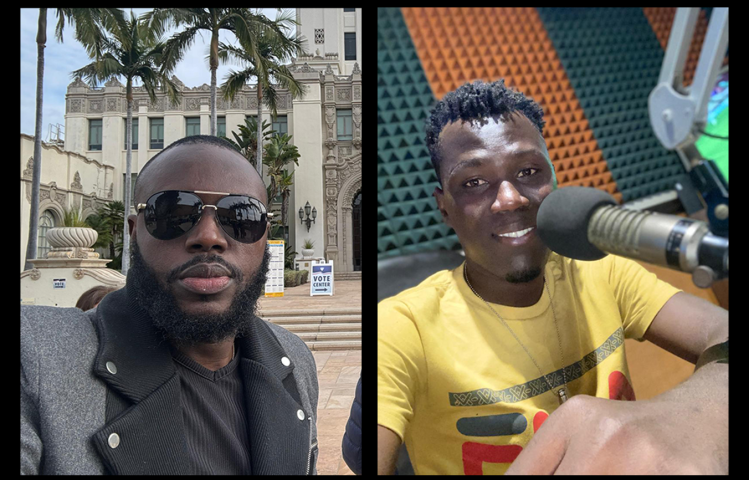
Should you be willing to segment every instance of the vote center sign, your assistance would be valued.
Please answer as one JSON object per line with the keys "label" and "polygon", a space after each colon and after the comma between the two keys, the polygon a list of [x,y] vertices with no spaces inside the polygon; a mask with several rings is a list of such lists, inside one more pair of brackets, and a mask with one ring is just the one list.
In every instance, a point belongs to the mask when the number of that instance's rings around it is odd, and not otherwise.
{"label": "vote center sign", "polygon": [[310,267],[312,268],[311,277],[310,296],[319,295],[333,295],[334,280],[333,275],[333,263],[328,264],[314,264]]}

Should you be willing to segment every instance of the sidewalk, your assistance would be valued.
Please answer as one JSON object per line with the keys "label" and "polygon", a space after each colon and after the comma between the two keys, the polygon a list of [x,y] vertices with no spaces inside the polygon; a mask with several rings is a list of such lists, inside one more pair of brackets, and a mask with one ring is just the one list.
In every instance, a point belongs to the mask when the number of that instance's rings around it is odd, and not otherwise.
{"label": "sidewalk", "polygon": [[356,385],[359,379],[361,368],[361,350],[353,351],[313,352],[318,370],[319,391],[317,428],[319,451],[317,466],[317,472],[321,475],[354,475],[343,460],[341,450],[342,440],[354,398]]}
{"label": "sidewalk", "polygon": [[[319,450],[317,469],[318,475],[354,475],[343,460],[341,452],[342,439],[349,416],[361,370],[361,350],[349,350],[347,351],[317,351],[313,352],[318,371],[319,393],[317,417],[317,429]],[[333,296],[309,296],[310,284],[285,289],[283,297],[264,297],[259,300],[258,315],[262,316],[262,311],[294,309],[298,310],[326,308],[361,307],[361,280],[335,281]]]}
{"label": "sidewalk", "polygon": [[349,307],[354,307],[361,308],[361,280],[334,281],[334,295],[310,296],[310,283],[295,287],[289,288],[285,288],[283,297],[261,297],[258,302],[259,316],[264,309],[271,310],[293,309],[320,308],[336,307],[334,308]]}

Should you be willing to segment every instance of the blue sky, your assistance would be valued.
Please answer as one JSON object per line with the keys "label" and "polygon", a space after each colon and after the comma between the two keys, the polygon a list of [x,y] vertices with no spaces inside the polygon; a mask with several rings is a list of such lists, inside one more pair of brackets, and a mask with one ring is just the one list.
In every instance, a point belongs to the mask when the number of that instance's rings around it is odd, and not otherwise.
{"label": "blue sky", "polygon": [[[68,86],[72,81],[71,72],[92,62],[81,44],[74,39],[74,28],[67,24],[63,32],[63,43],[57,42],[54,32],[57,23],[56,10],[50,7],[47,12],[47,40],[45,50],[42,139],[47,142],[49,125],[60,124],[65,126],[65,96]],[[20,9],[21,37],[21,132],[33,136],[35,131],[37,49],[36,38],[39,13],[39,8]],[[196,40],[173,73],[188,87],[195,87],[205,83],[210,85],[210,72],[206,59],[210,35],[204,31]],[[220,86],[229,70],[238,70],[241,65],[220,65],[217,71],[217,81]],[[220,41],[235,44],[235,39],[231,33],[220,32]],[[270,18],[275,20],[277,12],[276,8],[262,9],[264,14]],[[148,8],[131,9],[136,16],[152,9]],[[176,29],[166,33],[165,38],[172,35]],[[130,9],[124,9],[128,14]]]}

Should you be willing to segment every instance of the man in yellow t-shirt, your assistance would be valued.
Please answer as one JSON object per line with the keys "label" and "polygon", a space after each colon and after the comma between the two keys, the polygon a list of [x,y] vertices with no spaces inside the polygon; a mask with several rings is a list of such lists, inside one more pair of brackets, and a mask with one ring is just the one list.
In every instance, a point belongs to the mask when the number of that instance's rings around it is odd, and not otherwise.
{"label": "man in yellow t-shirt", "polygon": [[706,350],[727,343],[727,311],[669,286],[631,260],[613,256],[592,262],[575,261],[549,252],[536,233],[536,215],[541,202],[557,185],[543,136],[543,109],[520,93],[509,91],[502,82],[466,84],[438,101],[427,124],[427,144],[441,185],[434,192],[443,220],[455,230],[465,251],[466,262],[455,270],[438,272],[417,286],[378,304],[378,473],[392,473],[400,444],[405,442],[415,474],[561,473],[725,473],[727,469],[727,360],[708,363],[683,384],[649,401],[625,402],[610,400],[635,400],[624,353],[624,338],[646,339],[693,363]]}
{"label": "man in yellow t-shirt", "polygon": [[[548,286],[535,305],[519,309],[492,303],[491,308],[471,291],[463,276],[464,266],[435,274],[418,285],[378,304],[379,365],[378,422],[404,438],[416,474],[487,474],[504,472],[559,402],[556,391],[567,385],[567,397],[583,394],[612,399],[635,400],[624,354],[624,338],[641,338],[658,311],[679,290],[661,281],[631,260],[612,256],[593,262],[580,262],[551,254],[544,271]],[[501,317],[526,348],[544,372],[545,378],[497,316]]]}

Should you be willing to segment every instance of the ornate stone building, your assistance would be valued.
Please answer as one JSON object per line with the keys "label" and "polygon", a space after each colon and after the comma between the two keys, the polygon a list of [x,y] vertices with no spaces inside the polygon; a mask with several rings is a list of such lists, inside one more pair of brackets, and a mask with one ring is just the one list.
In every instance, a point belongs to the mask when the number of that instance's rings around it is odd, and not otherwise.
{"label": "ornate stone building", "polygon": [[[288,219],[290,243],[299,254],[305,239],[314,241],[315,256],[333,260],[337,272],[361,270],[361,111],[362,95],[361,72],[361,9],[296,9],[301,32],[307,39],[306,51],[312,55],[294,59],[290,67],[295,77],[306,86],[307,92],[303,98],[294,99],[285,91],[279,90],[278,117],[273,123],[269,112],[263,105],[262,120],[273,124],[274,129],[290,134],[300,153],[299,166],[289,165],[295,176],[289,203]],[[125,130],[127,105],[124,86],[114,79],[96,90],[79,81],[70,83],[66,97],[65,153],[85,159],[90,165],[77,184],[83,192],[94,188],[89,179],[96,178],[97,200],[122,199],[126,167]],[[210,133],[209,84],[192,87],[185,86],[175,77],[182,90],[182,100],[176,105],[168,101],[163,93],[157,94],[157,102],[152,104],[143,88],[135,88],[133,114],[133,142],[131,170],[136,175],[147,161],[171,143],[187,135]],[[230,102],[223,101],[219,92],[216,105],[220,133],[230,138],[247,117],[257,117],[257,99],[255,86],[247,86]],[[300,221],[298,211],[308,203],[317,210],[317,217],[309,227]],[[58,222],[62,204],[58,206],[39,210]],[[43,171],[42,192],[50,189]],[[274,210],[280,209],[280,201],[273,204]],[[28,222],[24,220],[22,228],[28,229]],[[28,159],[22,159],[22,171]]]}

